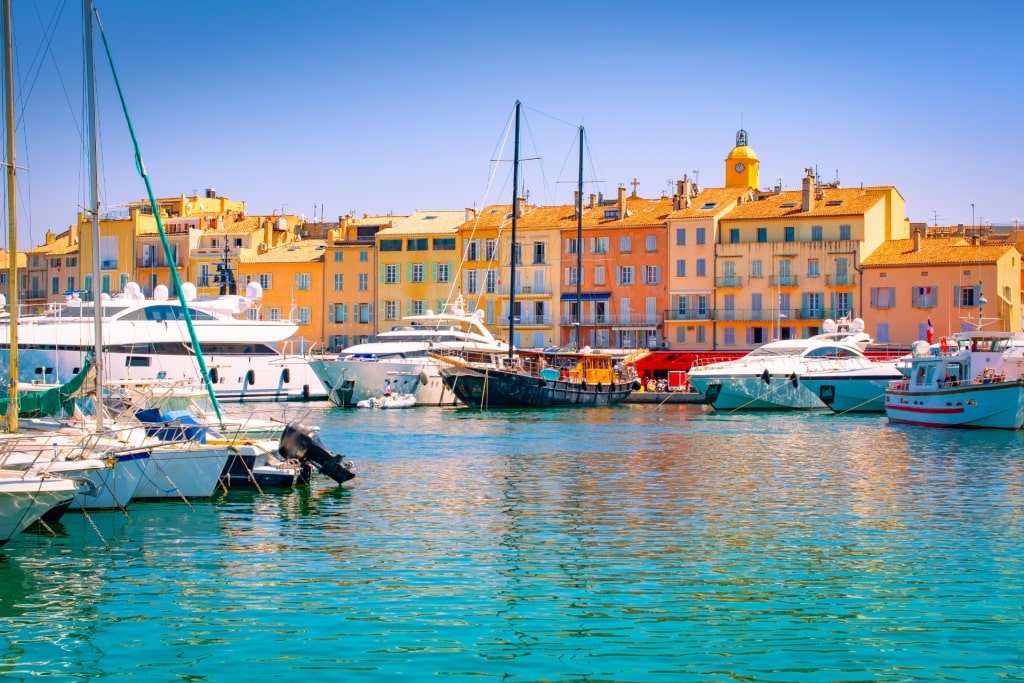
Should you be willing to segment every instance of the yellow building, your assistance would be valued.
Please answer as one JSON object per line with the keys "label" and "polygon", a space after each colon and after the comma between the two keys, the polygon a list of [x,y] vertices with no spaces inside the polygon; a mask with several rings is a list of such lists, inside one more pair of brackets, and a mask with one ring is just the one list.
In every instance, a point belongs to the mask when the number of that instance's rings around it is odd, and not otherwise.
{"label": "yellow building", "polygon": [[889,241],[879,246],[863,262],[863,291],[868,301],[863,317],[876,342],[907,346],[916,340],[927,339],[928,320],[932,323],[934,339],[955,332],[976,329],[980,318],[984,330],[1021,331],[1021,253],[1011,244],[981,244],[979,240],[960,237],[928,237],[917,229],[911,239]]}
{"label": "yellow building", "polygon": [[439,311],[458,295],[457,270],[460,262],[459,241],[459,226],[466,221],[467,214],[463,211],[416,211],[409,216],[396,222],[393,226],[379,231],[376,235],[377,255],[377,318],[380,331],[390,329],[405,316],[425,314],[428,310]]}
{"label": "yellow building", "polygon": [[39,312],[44,304],[52,302],[63,302],[68,294],[78,290],[82,284],[78,276],[79,249],[77,229],[74,225],[58,236],[47,230],[44,244],[26,251],[26,286],[22,292],[20,303],[29,307],[25,310]]}
{"label": "yellow building", "polygon": [[327,242],[321,239],[297,239],[276,247],[241,253],[238,273],[239,287],[243,288],[250,282],[257,282],[263,289],[262,305],[250,314],[270,320],[290,320],[299,324],[297,333],[282,350],[287,353],[303,353],[319,347],[324,339],[325,308],[322,296],[324,289],[324,256]]}
{"label": "yellow building", "polygon": [[[102,216],[99,223],[100,293],[115,294],[121,291],[129,281],[139,281],[140,273],[136,265],[142,257],[137,248],[137,234],[156,234],[156,223],[153,213],[132,207],[127,218]],[[94,268],[93,255],[96,249],[93,238],[93,229],[91,217],[84,213],[79,213],[77,222],[79,239],[79,274],[83,299],[91,300],[93,292],[93,278]]]}

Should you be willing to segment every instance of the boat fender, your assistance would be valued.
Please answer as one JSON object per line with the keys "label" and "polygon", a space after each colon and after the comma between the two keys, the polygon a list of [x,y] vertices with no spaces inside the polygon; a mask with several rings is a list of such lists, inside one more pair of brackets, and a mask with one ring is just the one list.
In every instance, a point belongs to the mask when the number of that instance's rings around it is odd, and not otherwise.
{"label": "boat fender", "polygon": [[596,390],[598,394],[603,392],[603,388],[602,383],[598,382],[596,386]]}
{"label": "boat fender", "polygon": [[255,378],[255,374],[253,369],[249,369],[246,375],[246,384],[250,385],[254,384]]}
{"label": "boat fender", "polygon": [[308,384],[304,384],[302,390],[303,401],[310,401],[310,387]]}
{"label": "boat fender", "polygon": [[799,388],[799,382],[797,374],[794,372],[790,375],[789,379],[791,383],[794,388]]}
{"label": "boat fender", "polygon": [[771,383],[771,379],[770,374],[767,368],[766,367],[764,371],[761,376],[761,377],[765,384],[770,385]]}
{"label": "boat fender", "polygon": [[217,384],[219,379],[219,374],[218,369],[215,367],[210,369],[209,374],[209,379],[212,384]]}
{"label": "boat fender", "polygon": [[425,370],[421,370],[418,376],[419,381],[421,385],[426,386],[429,380],[428,376]]}
{"label": "boat fender", "polygon": [[583,392],[587,391],[587,385],[585,380],[581,382],[580,388],[581,392]]}
{"label": "boat fender", "polygon": [[642,383],[638,378],[633,380],[632,385],[634,391],[639,391],[642,387]]}
{"label": "boat fender", "polygon": [[284,384],[290,383],[290,368],[284,368],[282,371],[282,380]]}
{"label": "boat fender", "polygon": [[537,382],[537,386],[540,388],[544,388],[546,385],[546,381],[542,378],[538,378]]}

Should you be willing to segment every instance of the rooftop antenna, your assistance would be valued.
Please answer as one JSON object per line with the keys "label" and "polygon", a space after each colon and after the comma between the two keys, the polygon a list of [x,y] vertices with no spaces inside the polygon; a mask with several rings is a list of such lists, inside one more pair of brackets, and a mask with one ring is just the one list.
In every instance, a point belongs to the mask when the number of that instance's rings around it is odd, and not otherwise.
{"label": "rooftop antenna", "polygon": [[699,174],[700,170],[699,169],[695,169],[691,172],[693,172],[694,178],[694,183],[699,186]]}

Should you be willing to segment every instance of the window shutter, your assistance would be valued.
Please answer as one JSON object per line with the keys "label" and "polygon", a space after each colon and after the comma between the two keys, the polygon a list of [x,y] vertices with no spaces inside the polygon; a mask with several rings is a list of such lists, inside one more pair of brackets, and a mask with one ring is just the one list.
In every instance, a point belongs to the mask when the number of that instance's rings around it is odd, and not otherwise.
{"label": "window shutter", "polygon": [[431,282],[437,282],[438,272],[438,264],[435,262],[431,262]]}
{"label": "window shutter", "polygon": [[379,280],[382,285],[386,282],[386,264],[380,264],[380,271]]}
{"label": "window shutter", "polygon": [[896,287],[889,287],[890,295],[890,308],[895,308],[896,304]]}
{"label": "window shutter", "polygon": [[959,307],[962,301],[961,294],[961,286],[954,286],[954,306]]}

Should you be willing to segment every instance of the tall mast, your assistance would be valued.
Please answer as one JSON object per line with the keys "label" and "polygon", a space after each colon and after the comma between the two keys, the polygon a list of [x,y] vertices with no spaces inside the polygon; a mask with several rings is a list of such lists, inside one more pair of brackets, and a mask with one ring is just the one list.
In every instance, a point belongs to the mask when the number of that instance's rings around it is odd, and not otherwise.
{"label": "tall mast", "polygon": [[[92,264],[93,279],[92,284],[94,315],[94,349],[96,378],[98,385],[102,384],[104,375],[103,368],[101,270],[99,199],[98,146],[98,129],[96,117],[96,95],[92,0],[84,0],[83,5],[87,107],[90,202],[88,212],[91,222]],[[103,429],[103,412],[99,404],[101,398],[99,385],[95,415],[97,429]]]}
{"label": "tall mast", "polygon": [[513,181],[510,258],[510,288],[509,311],[509,332],[508,357],[511,362],[513,357],[514,335],[515,303],[516,273],[516,255],[518,196],[519,151],[520,141],[520,112],[521,104],[518,99],[515,103],[515,120]]}
{"label": "tall mast", "polygon": [[581,290],[583,273],[582,268],[582,237],[583,217],[582,213],[583,207],[583,172],[584,126],[579,127],[579,164],[577,198],[577,245],[576,252],[577,256],[576,297],[576,311],[574,323],[576,337],[574,350],[578,351],[581,347],[580,341],[582,312],[581,308],[582,294]]}
{"label": "tall mast", "polygon": [[7,415],[8,432],[18,432],[18,388],[18,357],[17,336],[18,318],[17,235],[15,140],[14,89],[12,14],[11,0],[2,0],[3,20],[5,97],[7,169],[7,185],[9,248],[8,274],[10,342],[9,361],[10,369],[8,410]]}

